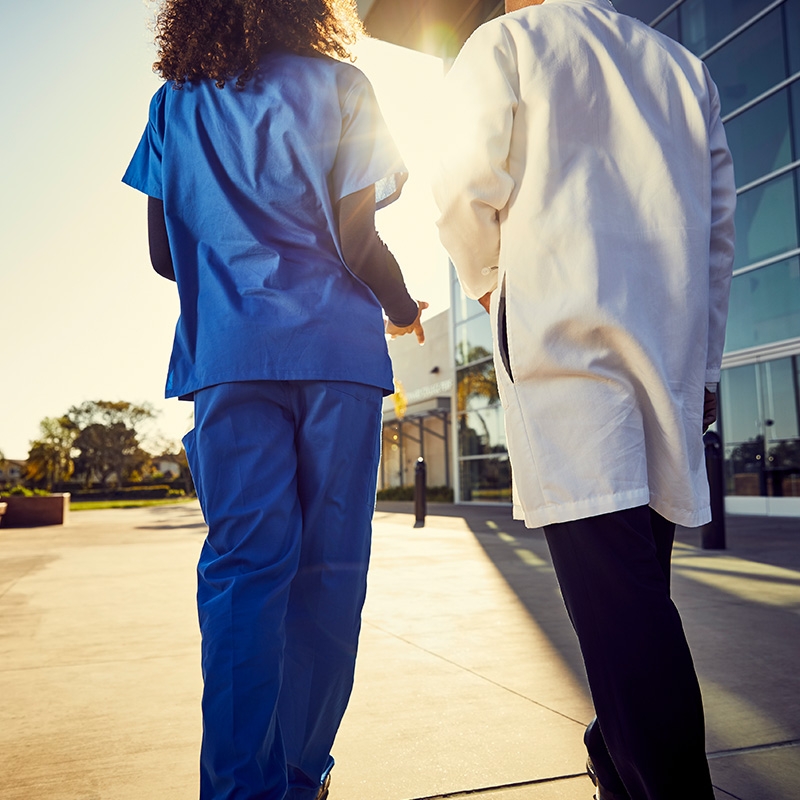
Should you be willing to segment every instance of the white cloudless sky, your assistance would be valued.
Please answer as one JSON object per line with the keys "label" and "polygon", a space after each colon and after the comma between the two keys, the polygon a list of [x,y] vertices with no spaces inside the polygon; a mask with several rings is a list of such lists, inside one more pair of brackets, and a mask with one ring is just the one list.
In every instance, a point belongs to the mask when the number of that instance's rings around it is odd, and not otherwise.
{"label": "white cloudless sky", "polygon": [[[24,0],[0,0],[0,28],[4,33],[4,59],[7,68],[3,94],[3,125],[0,129],[0,316],[3,346],[0,362],[0,450],[7,458],[24,459],[44,417],[56,417],[85,400],[122,400],[151,403],[160,414],[147,432],[176,442],[191,426],[192,404],[162,398],[178,305],[174,284],[158,277],[149,265],[146,235],[146,201],[144,196],[119,182],[146,123],[149,99],[161,83],[150,69],[156,55],[149,26],[154,6],[142,0]],[[443,68],[437,59],[378,42],[365,42],[358,63],[374,83],[383,111],[412,175],[399,202],[377,214],[379,230],[401,264],[412,296],[431,302],[430,316],[446,309],[449,303],[447,259],[438,243],[435,224],[436,213],[428,185],[431,127]]]}

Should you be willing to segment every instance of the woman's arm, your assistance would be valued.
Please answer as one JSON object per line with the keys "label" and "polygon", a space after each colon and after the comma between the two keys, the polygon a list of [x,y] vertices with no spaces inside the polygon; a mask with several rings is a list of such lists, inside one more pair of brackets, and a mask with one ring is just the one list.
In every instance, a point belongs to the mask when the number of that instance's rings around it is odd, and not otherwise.
{"label": "woman's arm", "polygon": [[371,289],[385,311],[390,322],[400,330],[414,325],[419,315],[419,306],[408,293],[399,265],[376,231],[374,222],[375,204],[374,187],[370,186],[365,189],[344,197],[338,204],[337,215],[343,254],[348,268]]}
{"label": "woman's arm", "polygon": [[172,281],[176,281],[169,244],[164,213],[163,202],[159,199],[148,196],[148,234],[150,258],[152,266],[158,274]]}

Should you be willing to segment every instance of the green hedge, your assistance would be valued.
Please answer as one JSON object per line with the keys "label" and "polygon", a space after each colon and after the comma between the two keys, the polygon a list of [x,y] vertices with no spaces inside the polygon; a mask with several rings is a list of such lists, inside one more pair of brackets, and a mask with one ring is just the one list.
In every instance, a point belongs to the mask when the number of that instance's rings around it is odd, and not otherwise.
{"label": "green hedge", "polygon": [[[388,487],[377,492],[377,500],[382,501],[414,501],[414,486],[403,486],[401,487]],[[426,499],[430,502],[441,502],[452,503],[454,500],[453,488],[445,486],[426,487]]]}
{"label": "green hedge", "polygon": [[72,500],[103,500],[138,500],[161,499],[186,496],[184,491],[165,484],[163,485],[148,485],[121,487],[114,489],[94,489],[77,491],[72,493]]}
{"label": "green hedge", "polygon": [[21,485],[17,485],[1,492],[0,491],[0,496],[21,496],[25,497],[40,496],[48,496],[50,493],[44,490],[38,489],[30,489]]}

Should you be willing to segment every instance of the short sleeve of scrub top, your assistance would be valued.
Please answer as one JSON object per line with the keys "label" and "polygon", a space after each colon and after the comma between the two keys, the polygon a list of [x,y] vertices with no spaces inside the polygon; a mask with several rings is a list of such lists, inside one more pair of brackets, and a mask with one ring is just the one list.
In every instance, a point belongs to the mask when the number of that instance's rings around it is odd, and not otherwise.
{"label": "short sleeve of scrub top", "polygon": [[124,177],[122,181],[151,197],[163,200],[161,173],[163,145],[164,115],[164,96],[168,85],[164,84],[154,95],[150,103],[148,123]]}
{"label": "short sleeve of scrub top", "polygon": [[364,181],[364,163],[369,164],[368,172],[381,176],[374,181],[376,192],[376,208],[380,209],[392,203],[399,195],[407,177],[407,172],[400,161],[393,141],[381,114],[371,85],[365,80],[356,83],[347,94],[343,104],[343,130],[332,178],[332,192],[336,201],[367,187]]}

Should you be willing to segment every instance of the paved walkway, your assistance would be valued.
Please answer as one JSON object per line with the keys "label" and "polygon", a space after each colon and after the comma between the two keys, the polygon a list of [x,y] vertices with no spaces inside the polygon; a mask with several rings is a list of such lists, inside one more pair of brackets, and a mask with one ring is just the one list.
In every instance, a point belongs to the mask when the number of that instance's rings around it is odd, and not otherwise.
{"label": "paved walkway", "polygon": [[[337,760],[330,800],[432,800],[446,797],[485,800],[590,800],[593,790],[583,771],[582,729],[592,714],[578,651],[558,593],[542,535],[512,521],[506,509],[431,506],[425,528],[414,528],[409,504],[381,505],[376,515],[374,555],[354,694],[333,752]],[[205,529],[196,504],[135,510],[73,512],[66,527],[0,530],[0,796],[5,800],[196,800],[196,760],[200,733],[198,639],[194,607],[194,566]],[[681,532],[674,559],[674,592],[691,643],[705,695],[712,769],[718,799],[781,800],[800,797],[800,521],[735,517],[728,519],[728,550],[700,551],[697,532]]]}

